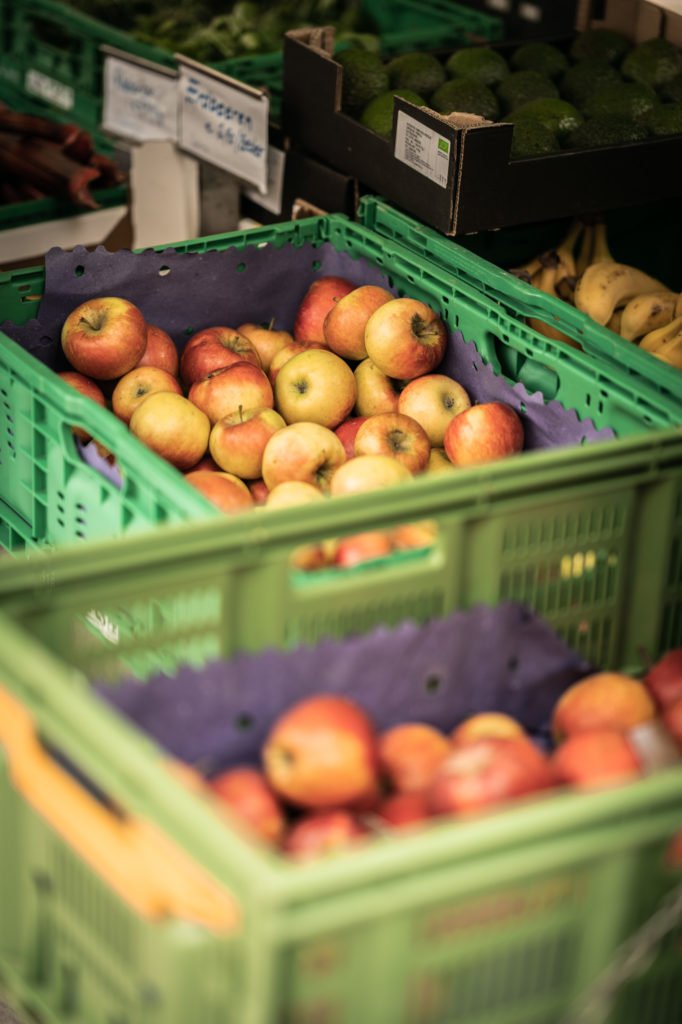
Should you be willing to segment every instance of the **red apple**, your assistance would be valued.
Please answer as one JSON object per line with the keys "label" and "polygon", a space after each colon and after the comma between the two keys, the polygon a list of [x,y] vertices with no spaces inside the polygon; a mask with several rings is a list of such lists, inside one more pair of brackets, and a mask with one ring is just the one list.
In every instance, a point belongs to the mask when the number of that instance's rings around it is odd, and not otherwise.
{"label": "red apple", "polygon": [[432,446],[442,446],[446,429],[453,418],[472,404],[464,388],[456,381],[444,374],[427,374],[410,381],[400,393],[398,403],[398,411],[413,418],[423,427]]}
{"label": "red apple", "polygon": [[407,467],[392,456],[384,455],[364,455],[355,457],[343,463],[332,474],[329,487],[332,496],[351,495],[385,488],[413,479],[412,475]]}
{"label": "red apple", "polygon": [[331,351],[346,359],[355,361],[364,360],[367,356],[365,344],[365,325],[374,311],[394,297],[388,290],[372,285],[364,285],[354,289],[335,303],[327,314],[323,324],[324,338]]}
{"label": "red apple", "polygon": [[[102,407],[106,407],[106,400],[102,391],[96,383],[86,376],[75,371],[64,371],[57,374],[64,382]],[[91,435],[82,428],[77,427],[73,427],[73,433],[85,442],[91,440]]]}
{"label": "red apple", "polygon": [[567,738],[553,754],[551,760],[554,771],[558,781],[575,786],[582,789],[593,788],[624,782],[640,775],[641,767],[635,751],[625,735],[616,731],[604,730],[597,730],[574,734]]}
{"label": "red apple", "polygon": [[221,511],[230,514],[238,513],[244,510],[253,508],[254,503],[252,495],[245,483],[238,476],[220,471],[192,471],[185,475],[186,481],[198,490]]}
{"label": "red apple", "polygon": [[206,453],[210,431],[210,422],[207,416],[184,396],[170,392],[157,392],[148,396],[132,415],[129,426],[132,433],[150,448],[180,470],[187,470],[194,466]]}
{"label": "red apple", "polygon": [[404,465],[413,474],[421,472],[427,466],[430,450],[430,444],[427,434],[417,421],[408,416],[398,413],[385,413],[369,417],[357,432],[355,443],[355,454],[359,456],[364,455],[389,455]]}
{"label": "red apple", "polygon": [[429,817],[429,813],[424,792],[398,792],[386,797],[380,805],[377,811],[378,816],[389,825],[395,827],[402,827],[421,823]]}
{"label": "red apple", "polygon": [[374,726],[366,713],[354,702],[335,694],[319,694],[303,700],[291,707],[278,718],[267,737],[262,750],[266,776],[274,790],[291,803],[305,808],[320,809],[339,807],[363,796],[376,785],[377,775]]}
{"label": "red apple", "polygon": [[156,325],[147,324],[147,341],[145,350],[142,357],[137,364],[138,367],[149,366],[161,368],[177,378],[179,369],[179,358],[177,349],[170,335]]}
{"label": "red apple", "polygon": [[220,471],[220,467],[215,462],[210,455],[206,455],[197,463],[184,473],[195,471]]}
{"label": "red apple", "polygon": [[274,434],[265,447],[262,468],[263,478],[269,490],[281,482],[298,480],[312,484],[326,492],[329,488],[330,480],[334,472],[346,459],[342,443],[331,430],[318,424],[301,422],[289,425]]}
{"label": "red apple", "polygon": [[278,375],[283,366],[291,359],[300,354],[315,349],[322,349],[327,351],[326,346],[321,342],[302,343],[294,340],[281,348],[273,355],[268,372],[268,376],[271,383],[274,387]]}
{"label": "red apple", "polygon": [[248,481],[247,484],[254,500],[254,505],[261,506],[265,504],[269,493],[269,490],[262,479]]}
{"label": "red apple", "polygon": [[216,463],[225,471],[247,480],[260,478],[262,474],[262,462],[263,452],[270,437],[285,426],[285,422],[281,416],[271,408],[261,408],[240,410],[224,417],[216,422],[212,428],[209,440],[209,450]]}
{"label": "red apple", "polygon": [[343,444],[347,459],[354,457],[354,445],[356,434],[360,427],[365,421],[367,417],[360,416],[349,418],[343,421],[334,431]]}
{"label": "red apple", "polygon": [[378,745],[379,768],[395,791],[406,793],[422,791],[430,784],[440,763],[450,751],[450,743],[445,735],[433,726],[419,722],[407,722],[390,728],[379,736]]}
{"label": "red apple", "polygon": [[309,861],[324,855],[328,855],[351,846],[366,834],[367,830],[355,815],[348,810],[336,809],[311,813],[303,816],[292,825],[282,844],[283,851],[298,861]]}
{"label": "red apple", "polygon": [[393,550],[389,535],[382,531],[367,531],[361,533],[342,538],[338,543],[334,559],[334,563],[339,567],[348,568],[376,558],[386,557]]}
{"label": "red apple", "polygon": [[655,717],[656,709],[649,693],[644,684],[630,676],[619,673],[604,671],[586,677],[569,687],[561,696],[554,707],[552,715],[552,730],[555,737],[559,740],[579,732],[605,729],[625,732]]}
{"label": "red apple", "polygon": [[243,410],[273,407],[274,399],[272,388],[266,374],[259,368],[249,362],[237,362],[229,366],[215,371],[191,386],[188,397],[196,406],[204,411],[213,425],[225,417]]}
{"label": "red apple", "polygon": [[294,342],[293,334],[284,330],[275,330],[270,326],[247,322],[237,328],[238,333],[248,338],[258,353],[263,370],[268,372],[273,358],[282,348]]}
{"label": "red apple", "polygon": [[487,737],[454,749],[441,763],[427,792],[427,804],[432,812],[438,814],[456,814],[474,811],[553,786],[555,779],[549,760],[530,740],[522,737]]}
{"label": "red apple", "polygon": [[221,326],[203,328],[191,337],[183,350],[180,362],[181,377],[187,390],[196,382],[203,380],[215,371],[232,365],[238,362],[247,362],[261,369],[260,357],[251,341],[232,328]]}
{"label": "red apple", "polygon": [[307,289],[298,307],[294,323],[294,336],[298,341],[307,342],[313,341],[324,342],[324,321],[328,313],[335,303],[345,295],[352,291],[356,286],[345,278],[334,276],[323,276],[314,281]]}
{"label": "red apple", "polygon": [[276,484],[267,494],[265,505],[268,509],[298,506],[324,500],[324,496],[321,490],[314,484],[302,481],[290,480]]}
{"label": "red apple", "polygon": [[680,747],[682,747],[682,697],[667,705],[664,710],[662,716],[664,726]]}
{"label": "red apple", "polygon": [[112,394],[112,409],[115,415],[128,425],[135,409],[151,394],[161,391],[182,394],[182,390],[177,378],[165,370],[152,366],[138,366],[121,377],[116,385]]}
{"label": "red apple", "polygon": [[134,368],[142,357],[147,343],[147,329],[143,314],[133,303],[118,297],[109,296],[90,299],[76,307],[67,317],[62,327],[61,340],[63,351],[71,366],[80,373],[98,380],[109,380],[117,378]]}
{"label": "red apple", "polygon": [[366,417],[382,413],[398,411],[399,393],[396,383],[388,377],[369,359],[365,359],[355,368],[354,373],[356,385],[356,400],[355,411],[358,417]]}
{"label": "red apple", "polygon": [[286,825],[284,813],[275,795],[261,771],[248,766],[238,766],[221,773],[210,780],[209,784],[212,790],[229,809],[255,834],[270,844],[279,844],[283,837]]}
{"label": "red apple", "polygon": [[480,712],[463,720],[451,733],[451,742],[453,746],[461,746],[478,740],[482,738],[499,737],[505,738],[522,737],[526,735],[523,727],[517,720],[510,716],[499,712]]}
{"label": "red apple", "polygon": [[668,651],[651,666],[644,677],[644,682],[656,701],[659,707],[664,708],[682,698],[682,646]]}
{"label": "red apple", "polygon": [[524,431],[521,419],[511,406],[498,402],[489,402],[473,406],[461,412],[451,420],[446,430],[443,443],[447,457],[455,466],[473,466],[504,458],[519,452],[524,448]]}
{"label": "red apple", "polygon": [[331,429],[335,428],[349,415],[354,405],[356,393],[353,372],[345,361],[330,351],[322,350],[313,350],[296,355],[285,364],[278,373],[275,384],[275,400],[277,409],[288,423],[302,422],[317,423]]}
{"label": "red apple", "polygon": [[432,547],[435,543],[438,535],[438,523],[432,520],[422,520],[410,523],[401,524],[390,531],[390,537],[392,545],[395,550],[407,550]]}
{"label": "red apple", "polygon": [[409,380],[432,372],[442,360],[447,347],[447,331],[445,325],[436,312],[424,303],[412,298],[396,298],[380,306],[368,320],[365,331],[365,343],[368,356],[381,371],[388,376],[399,380]]}

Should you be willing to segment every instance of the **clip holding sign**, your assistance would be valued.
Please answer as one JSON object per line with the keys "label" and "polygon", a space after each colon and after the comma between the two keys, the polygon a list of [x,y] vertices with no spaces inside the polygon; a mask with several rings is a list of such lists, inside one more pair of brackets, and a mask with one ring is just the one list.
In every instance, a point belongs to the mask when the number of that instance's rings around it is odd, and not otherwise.
{"label": "clip holding sign", "polygon": [[175,54],[179,65],[178,96],[178,144],[183,150],[224,170],[256,188],[263,195],[268,192],[269,95],[266,89],[258,89],[232,78],[180,54]]}
{"label": "clip holding sign", "polygon": [[176,141],[178,134],[177,70],[153,63],[104,44],[100,49],[104,55],[102,128],[133,142]]}

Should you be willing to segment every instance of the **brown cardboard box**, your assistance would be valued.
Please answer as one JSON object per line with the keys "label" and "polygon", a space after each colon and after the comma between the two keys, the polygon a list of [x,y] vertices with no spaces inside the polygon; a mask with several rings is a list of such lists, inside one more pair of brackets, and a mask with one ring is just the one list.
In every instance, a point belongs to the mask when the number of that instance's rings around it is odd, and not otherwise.
{"label": "brown cardboard box", "polygon": [[[343,68],[333,59],[334,33],[332,28],[294,30],[285,36],[283,117],[285,132],[303,148],[345,174],[356,176],[361,187],[379,194],[398,207],[448,235],[456,235],[616,208],[682,195],[682,135],[584,151],[571,151],[529,159],[510,161],[513,126],[467,115],[442,116],[428,108],[415,106],[402,99],[396,99],[392,140],[381,138],[341,111]],[[638,41],[658,34],[682,44],[682,16],[642,0],[606,0],[599,20],[591,18],[591,4],[580,3],[576,28],[603,25],[620,29]]]}

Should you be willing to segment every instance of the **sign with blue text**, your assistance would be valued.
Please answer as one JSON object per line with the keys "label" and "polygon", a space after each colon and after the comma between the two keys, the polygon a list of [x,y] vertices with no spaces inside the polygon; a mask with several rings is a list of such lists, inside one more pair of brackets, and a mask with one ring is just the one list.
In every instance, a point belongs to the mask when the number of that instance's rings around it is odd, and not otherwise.
{"label": "sign with blue text", "polygon": [[158,141],[175,141],[177,137],[177,71],[153,63],[104,45],[101,49],[104,54],[102,128],[126,139],[137,142]]}
{"label": "sign with blue text", "polygon": [[268,144],[269,98],[267,91],[255,88],[231,78],[176,53],[179,69],[178,143],[183,150],[232,174],[255,187],[263,194],[267,193],[268,175]]}

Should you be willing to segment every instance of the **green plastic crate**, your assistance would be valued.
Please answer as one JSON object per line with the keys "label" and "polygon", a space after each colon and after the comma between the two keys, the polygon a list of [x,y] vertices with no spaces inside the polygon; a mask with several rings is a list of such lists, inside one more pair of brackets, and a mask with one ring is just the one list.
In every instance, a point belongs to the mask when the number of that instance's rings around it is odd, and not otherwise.
{"label": "green plastic crate", "polygon": [[[549,296],[454,241],[402,213],[380,198],[369,196],[361,199],[358,216],[361,222],[382,234],[409,244],[422,258],[453,272],[460,279],[476,285],[512,315],[521,314],[545,321],[580,342],[584,350],[606,365],[611,365],[631,377],[633,384],[639,379],[651,380],[661,393],[677,404],[676,422],[682,424],[682,373],[631,343],[626,342],[613,332],[597,324],[586,314],[560,299]],[[504,358],[504,366],[507,372],[524,379],[523,358],[512,354],[511,359]],[[678,236],[674,236],[669,274],[679,273],[673,257]],[[539,237],[533,225],[529,232],[534,240]],[[561,236],[555,233],[553,244],[557,245]],[[490,244],[494,249],[498,243],[494,237]],[[542,244],[533,251],[541,252]],[[637,214],[628,213],[630,219]],[[550,229],[556,231],[554,222]]]}
{"label": "green plastic crate", "polygon": [[[86,678],[54,653],[60,639],[49,630],[38,639],[2,615],[0,619],[0,701],[4,724],[0,746],[0,985],[31,1018],[58,1024],[228,1024],[358,1024],[576,1024],[587,1019],[593,1024],[676,1024],[682,995],[677,929],[657,948],[653,966],[620,990],[613,1014],[582,1017],[576,1015],[624,941],[647,921],[680,882],[682,873],[665,861],[671,838],[681,828],[682,767],[675,766],[629,785],[594,793],[557,793],[466,821],[432,823],[421,832],[375,838],[357,851],[299,866],[258,847],[220,821],[206,802],[177,780],[159,749],[90,693]],[[116,854],[118,833],[133,831],[139,822],[147,823],[192,858],[216,887],[216,904],[234,902],[234,915],[212,928],[182,912],[186,905],[164,900],[156,915],[131,908],[130,894],[148,882],[155,863],[143,858],[127,889],[111,857],[93,858],[93,849]],[[19,733],[3,699],[3,689],[29,714],[40,746],[33,752],[45,771],[68,763],[88,786],[79,820],[58,828],[52,788],[13,753]],[[61,592],[47,589],[45,603],[60,604]],[[165,863],[159,881],[174,887]]]}
{"label": "green plastic crate", "polygon": [[[435,306],[452,328],[459,328],[497,372],[594,421],[596,428],[612,427],[619,440],[526,453],[521,457],[440,476],[421,476],[402,488],[301,508],[233,517],[228,531],[221,516],[172,531],[169,520],[196,518],[207,506],[170,466],[148,451],[112,415],[81,398],[7,338],[0,352],[11,387],[0,390],[8,415],[4,445],[14,471],[3,476],[2,544],[11,551],[38,541],[63,544],[83,534],[92,539],[164,521],[164,532],[89,546],[87,559],[67,549],[37,571],[63,594],[58,606],[65,649],[74,641],[74,622],[82,616],[116,645],[95,643],[88,650],[93,660],[134,663],[139,671],[270,645],[293,646],[415,616],[419,621],[462,607],[511,599],[526,601],[552,623],[570,644],[600,663],[637,663],[641,647],[654,653],[679,640],[682,622],[682,437],[677,427],[678,404],[649,383],[612,367],[601,369],[591,356],[534,336],[523,322],[471,285],[420,259],[407,247],[337,214],[175,245],[181,252],[237,247],[245,253],[236,270],[248,273],[249,253],[268,243],[286,255],[286,246],[330,243],[333,248],[386,270],[392,287]],[[439,540],[434,551],[347,574],[293,572],[288,559],[300,544],[421,518],[437,519]],[[82,425],[119,458],[126,474],[122,494],[77,458],[68,426]],[[0,600],[22,616],[35,618],[36,561],[7,562],[0,573]],[[19,323],[35,315],[42,277],[39,270],[9,275],[1,292],[3,314]],[[507,363],[522,362],[522,374],[509,374]],[[25,431],[17,444],[15,423]]]}
{"label": "green plastic crate", "polygon": [[[138,41],[131,35],[85,15],[58,0],[0,0],[0,36],[3,52],[0,79],[15,92],[29,95],[68,112],[73,119],[87,128],[97,128],[101,122],[102,94],[102,57],[100,46],[105,44],[168,67],[176,66],[173,55],[164,50]],[[437,5],[432,11],[429,0],[399,0],[390,4],[376,0],[365,0],[363,8],[377,22],[387,53],[416,47],[433,48],[501,38],[502,24],[499,18],[453,3],[446,18]],[[216,62],[213,67],[256,86],[267,86],[272,92],[274,113],[279,110],[282,86],[281,55],[264,54]]]}

